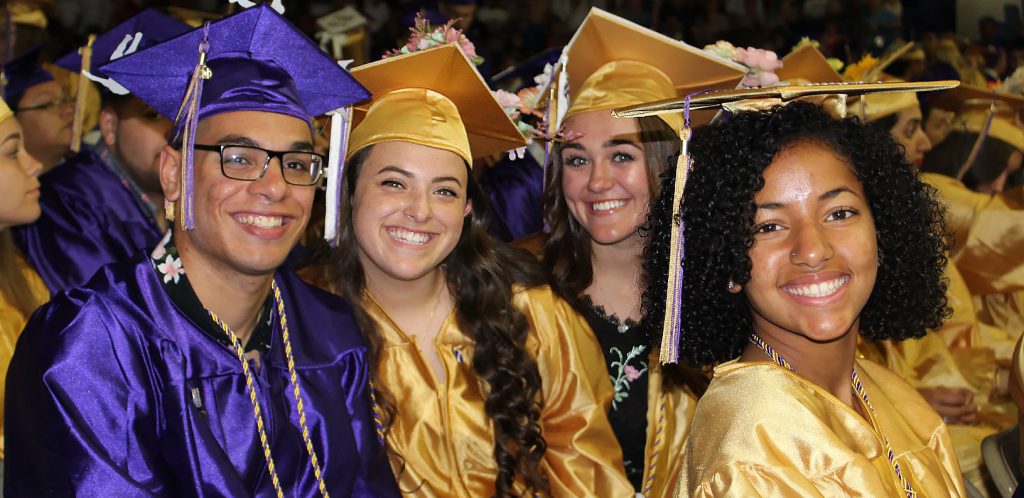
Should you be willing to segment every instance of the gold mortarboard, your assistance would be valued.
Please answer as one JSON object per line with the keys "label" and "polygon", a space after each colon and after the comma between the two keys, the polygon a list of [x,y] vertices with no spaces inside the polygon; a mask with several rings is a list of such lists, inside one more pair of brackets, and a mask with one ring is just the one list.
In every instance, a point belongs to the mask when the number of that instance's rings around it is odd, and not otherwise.
{"label": "gold mortarboard", "polygon": [[[919,102],[914,92],[885,92],[862,95],[857,102],[851,104],[849,111],[851,115],[855,115],[868,122],[875,121],[917,106]],[[893,78],[885,81],[894,83],[903,81]]]}
{"label": "gold mortarboard", "polygon": [[223,14],[196,10],[172,6],[167,8],[167,14],[172,17],[182,21],[194,28],[198,28],[208,21],[212,22],[217,21],[224,17]]}
{"label": "gold mortarboard", "polygon": [[805,44],[793,50],[782,59],[783,67],[775,71],[776,75],[784,82],[795,83],[807,82],[812,83],[842,82],[842,77],[821,52],[818,48],[810,44]]}
{"label": "gold mortarboard", "polygon": [[0,122],[6,121],[6,120],[14,115],[13,112],[4,100],[0,98]]}
{"label": "gold mortarboard", "polygon": [[[846,96],[885,92],[912,92],[938,90],[957,87],[958,81],[940,81],[936,82],[906,83],[902,82],[884,83],[845,83],[790,85],[762,88],[716,91],[674,99],[642,104],[614,110],[613,115],[620,117],[638,117],[682,112],[686,114],[695,109],[702,110],[720,109],[736,112],[765,110],[797,100],[813,100],[830,107],[830,111],[838,117],[844,117]],[[661,363],[676,363],[678,359],[680,312],[678,305],[681,295],[683,280],[681,259],[683,238],[681,228],[676,221],[671,224],[670,266],[667,270],[668,279],[660,358]],[[676,168],[675,184],[673,194],[673,220],[682,220],[680,210],[689,165],[688,144],[690,129],[684,129],[682,152]]]}
{"label": "gold mortarboard", "polygon": [[994,105],[996,114],[1012,113],[1024,109],[1024,97],[1017,95],[998,91],[974,85],[963,85],[936,95],[928,101],[931,106],[959,113],[969,111],[973,109],[987,109]]}
{"label": "gold mortarboard", "polygon": [[[697,90],[735,88],[748,71],[744,66],[718,58],[697,48],[673,39],[597,8],[592,8],[563,52],[563,64],[567,76],[569,105],[565,112],[566,116],[586,111],[605,110],[688,94]],[[677,132],[682,128],[681,119],[675,116],[664,118]]]}
{"label": "gold mortarboard", "polygon": [[374,95],[372,101],[356,107],[348,152],[349,156],[367,146],[382,142],[401,140],[450,151],[459,155],[471,166],[474,159],[525,146],[526,140],[496,100],[479,73],[456,44],[448,44],[412,53],[395,56],[354,68],[351,74]]}

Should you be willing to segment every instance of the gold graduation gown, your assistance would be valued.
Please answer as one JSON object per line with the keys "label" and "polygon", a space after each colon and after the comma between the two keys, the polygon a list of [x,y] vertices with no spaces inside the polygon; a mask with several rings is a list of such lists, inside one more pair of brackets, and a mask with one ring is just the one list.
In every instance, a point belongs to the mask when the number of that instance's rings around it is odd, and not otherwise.
{"label": "gold graduation gown", "polygon": [[[656,498],[669,497],[674,489],[682,464],[682,450],[696,406],[697,399],[687,388],[675,387],[667,390],[663,384],[663,367],[660,363],[658,352],[654,351],[649,358],[648,406],[646,414],[647,420],[647,430],[645,450],[645,466],[642,491],[642,495],[647,498]],[[598,356],[595,362],[599,362],[603,357]]]}
{"label": "gold graduation gown", "polygon": [[713,380],[704,396],[699,400],[686,448],[677,496],[707,497],[794,496],[821,496],[894,497],[905,496],[884,449],[881,433],[887,437],[906,478],[921,497],[961,497],[966,495],[948,432],[941,420],[916,390],[884,367],[868,361],[857,360],[856,367],[875,411],[868,421],[836,397],[798,375],[771,362],[740,362],[733,360],[715,368]]}
{"label": "gold graduation gown", "polygon": [[[413,496],[475,498],[493,495],[497,468],[493,455],[493,427],[484,410],[485,391],[472,368],[473,343],[460,329],[454,311],[446,317],[434,343],[447,376],[439,380],[424,360],[414,339],[405,334],[367,292],[363,302],[370,317],[375,321],[384,340],[377,370],[377,382],[387,387],[396,400],[398,413],[386,437],[389,450],[403,458],[391,460],[402,491]],[[548,447],[541,468],[546,473],[553,497],[632,497],[635,493],[624,472],[621,452],[606,416],[613,394],[605,365],[588,359],[602,357],[599,346],[585,321],[546,286],[529,289],[516,288],[514,303],[533,327],[526,346],[537,361],[542,382],[543,403],[540,424]]]}
{"label": "gold graduation gown", "polygon": [[921,173],[921,180],[938,189],[941,202],[945,205],[948,228],[954,235],[955,244],[954,259],[972,294],[991,294],[1017,291],[1024,289],[1024,211],[1012,209],[1001,197],[972,191],[953,178],[933,173]]}
{"label": "gold graduation gown", "polygon": [[[3,435],[4,407],[4,395],[7,371],[13,354],[16,343],[29,317],[23,315],[7,298],[4,294],[0,292],[0,460],[3,459],[4,440]],[[45,302],[49,297],[49,291],[39,276],[27,263],[22,257],[18,256],[17,261],[18,265],[26,279],[29,289],[39,303]]]}

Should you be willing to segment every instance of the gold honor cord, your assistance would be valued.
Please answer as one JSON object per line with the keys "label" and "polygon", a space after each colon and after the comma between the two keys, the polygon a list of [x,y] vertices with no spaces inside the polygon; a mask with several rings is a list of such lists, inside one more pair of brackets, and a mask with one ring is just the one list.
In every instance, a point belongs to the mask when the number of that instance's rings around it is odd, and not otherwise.
{"label": "gold honor cord", "polygon": [[[902,473],[900,465],[895,458],[895,454],[886,436],[882,433],[880,428],[876,429],[882,437],[888,461],[893,468],[902,488],[906,494],[907,498],[916,498],[917,494]],[[752,333],[749,340],[777,364],[795,373],[796,371],[787,360],[786,360],[756,334]],[[857,372],[855,367],[851,372],[851,381],[853,390],[863,402],[866,408],[874,415],[875,412]]]}
{"label": "gold honor cord", "polygon": [[[296,410],[299,415],[299,423],[303,441],[310,458],[310,463],[317,481],[319,491],[324,498],[330,498],[316,454],[309,436],[301,393],[290,342],[284,303],[280,290],[275,281],[272,281],[272,291],[279,318],[290,381],[296,401]],[[207,310],[212,319],[229,337],[246,379],[246,387],[249,393],[260,441],[274,488],[278,498],[284,497],[271,453],[260,406],[256,395],[254,378],[245,356],[245,352],[236,334],[211,310]]]}

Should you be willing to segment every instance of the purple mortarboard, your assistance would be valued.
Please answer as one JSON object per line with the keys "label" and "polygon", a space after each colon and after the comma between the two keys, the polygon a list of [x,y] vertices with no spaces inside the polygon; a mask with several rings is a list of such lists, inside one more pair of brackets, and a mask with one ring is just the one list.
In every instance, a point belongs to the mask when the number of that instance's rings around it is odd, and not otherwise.
{"label": "purple mortarboard", "polygon": [[41,45],[32,49],[15,59],[3,65],[3,73],[0,77],[3,87],[3,98],[13,109],[17,110],[18,102],[26,90],[33,86],[54,80],[54,76],[40,65],[39,58],[42,47]]}
{"label": "purple mortarboard", "polygon": [[[293,116],[308,122],[315,116],[332,113],[331,151],[328,166],[328,218],[337,211],[338,201],[336,191],[341,182],[335,173],[345,153],[341,150],[352,104],[370,98],[370,93],[307,37],[266,4],[251,8],[104,65],[99,70],[174,122],[173,137],[182,139],[184,160],[183,177],[182,227],[187,230],[194,227],[192,208],[192,155],[197,121],[221,113],[247,110],[269,112]],[[328,233],[328,239],[332,240],[336,234]]]}
{"label": "purple mortarboard", "polygon": [[86,105],[85,92],[81,90],[86,87],[86,80],[90,79],[100,84],[105,90],[118,95],[124,95],[129,93],[124,87],[94,69],[97,66],[125,56],[188,31],[191,27],[154,9],[147,9],[132,17],[99,36],[90,36],[86,45],[65,55],[56,61],[55,65],[79,74],[78,93],[76,97],[71,149],[76,152],[80,149],[83,120]]}
{"label": "purple mortarboard", "polygon": [[91,61],[83,61],[83,49],[77,49],[58,59],[54,64],[75,73],[83,72],[85,76],[101,85],[113,93],[123,95],[129,93],[126,89],[111,79],[106,77],[97,69],[82,71],[83,66],[95,67],[128,55],[179,35],[191,29],[191,26],[151,8],[143,11],[95,38],[91,46]]}

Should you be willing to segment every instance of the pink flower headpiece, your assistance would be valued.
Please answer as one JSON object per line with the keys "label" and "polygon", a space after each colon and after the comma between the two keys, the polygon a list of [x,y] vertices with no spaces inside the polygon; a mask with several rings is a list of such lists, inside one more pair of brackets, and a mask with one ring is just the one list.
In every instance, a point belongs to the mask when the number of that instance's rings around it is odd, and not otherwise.
{"label": "pink flower headpiece", "polygon": [[734,47],[730,42],[720,40],[713,45],[705,46],[704,51],[721,58],[736,62],[747,67],[748,73],[740,83],[740,86],[749,88],[754,87],[770,87],[779,83],[779,77],[774,73],[784,65],[775,52],[768,50],[751,47],[743,48]]}
{"label": "pink flower headpiece", "polygon": [[411,34],[406,44],[399,48],[388,51],[381,57],[384,58],[411,53],[446,44],[457,44],[469,60],[475,65],[479,65],[485,60],[476,53],[474,44],[465,36],[461,30],[454,28],[454,23],[458,20],[450,20],[444,25],[435,27],[418,12],[413,27],[409,28]]}

